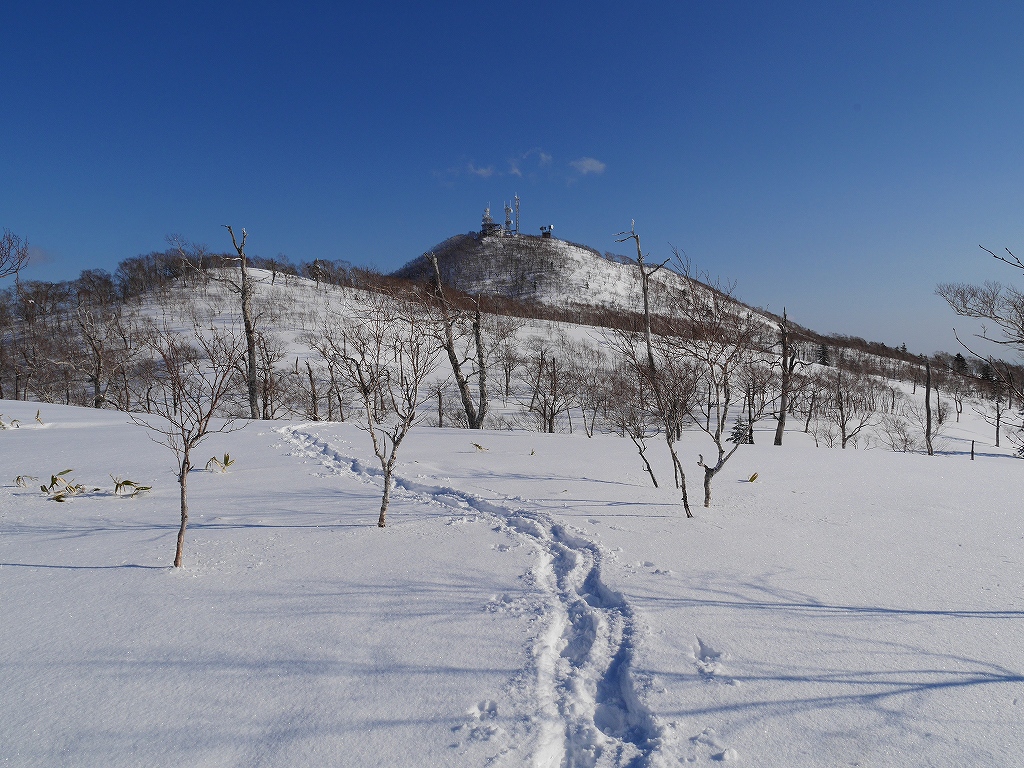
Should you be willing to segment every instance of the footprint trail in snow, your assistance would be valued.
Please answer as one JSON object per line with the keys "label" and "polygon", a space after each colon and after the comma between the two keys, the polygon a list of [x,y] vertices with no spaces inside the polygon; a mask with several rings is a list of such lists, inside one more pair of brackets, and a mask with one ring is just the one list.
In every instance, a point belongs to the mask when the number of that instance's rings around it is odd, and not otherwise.
{"label": "footprint trail in snow", "polygon": [[[661,741],[661,729],[636,693],[631,667],[636,638],[636,621],[628,601],[601,581],[603,553],[600,547],[539,509],[514,508],[455,488],[395,477],[395,489],[464,512],[468,508],[489,518],[532,545],[539,556],[534,575],[545,602],[542,629],[533,646],[533,665],[538,715],[535,720],[533,765],[539,768],[625,768],[648,766]],[[316,460],[333,472],[353,475],[364,481],[381,482],[380,470],[339,453],[326,441],[309,431],[309,425],[289,425],[276,430],[302,455]]]}

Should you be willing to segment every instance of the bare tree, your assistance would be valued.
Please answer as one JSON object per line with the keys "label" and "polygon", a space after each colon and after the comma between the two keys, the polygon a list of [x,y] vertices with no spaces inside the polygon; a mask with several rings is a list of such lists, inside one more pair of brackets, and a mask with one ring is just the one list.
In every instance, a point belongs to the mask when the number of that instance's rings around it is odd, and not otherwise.
{"label": "bare tree", "polygon": [[242,343],[231,327],[205,326],[195,317],[191,333],[186,334],[170,329],[166,324],[155,331],[153,349],[160,362],[159,378],[163,397],[154,399],[152,412],[163,418],[159,421],[132,415],[133,422],[154,431],[154,441],[170,449],[176,457],[180,492],[180,522],[173,566],[182,567],[184,541],[189,514],[187,487],[193,452],[210,434],[232,431],[240,427],[229,414],[217,419],[222,401],[231,389],[237,363],[243,353]]}
{"label": "bare tree", "polygon": [[[487,372],[487,357],[484,344],[479,297],[477,297],[472,315],[471,330],[474,354],[467,356],[457,344],[458,337],[462,335],[460,327],[465,325],[465,316],[445,298],[441,276],[436,256],[432,253],[425,256],[432,266],[434,281],[434,293],[439,316],[441,333],[440,340],[447,354],[466,414],[468,428],[481,430],[488,411]],[[478,393],[476,403],[470,390],[469,379],[472,375],[476,377]],[[464,370],[465,365],[472,369],[468,377]]]}
{"label": "bare tree", "polygon": [[[1019,355],[1024,354],[1024,293],[1017,288],[990,281],[981,286],[964,283],[945,283],[937,286],[936,293],[943,298],[958,315],[990,322],[999,329],[999,335],[993,335],[985,325],[977,337],[1013,350]],[[973,352],[953,330],[958,342],[976,358],[987,361],[993,372],[1007,388],[1009,394],[1024,402],[1024,388],[1020,379],[1014,382],[1009,363]],[[983,250],[996,259],[1024,273],[1024,262],[1007,248],[1005,257],[981,246]]]}
{"label": "bare tree", "polygon": [[925,408],[925,424],[924,437],[927,455],[931,456],[934,455],[931,399],[932,387],[932,374],[930,361],[926,357],[925,362],[926,377],[924,410]]}
{"label": "bare tree", "polygon": [[780,361],[778,421],[774,441],[774,446],[782,446],[787,416],[790,406],[790,399],[793,392],[794,376],[797,365],[804,365],[793,353],[790,343],[790,336],[789,323],[785,307],[779,327],[779,341],[781,345],[781,357]]}
{"label": "bare tree", "polygon": [[257,372],[257,380],[262,419],[269,420],[277,418],[282,407],[286,406],[290,395],[295,387],[297,374],[278,367],[287,357],[285,346],[280,337],[269,329],[263,329],[256,332]]}
{"label": "bare tree", "polygon": [[647,440],[657,434],[657,421],[652,413],[652,409],[646,399],[647,395],[641,380],[642,372],[627,364],[619,367],[612,373],[610,381],[611,387],[608,410],[611,425],[623,435],[629,437],[637,449],[646,471],[650,477],[654,486],[660,487],[646,454]]}
{"label": "bare tree", "polygon": [[681,497],[687,518],[693,517],[689,506],[685,474],[675,448],[675,443],[681,435],[683,415],[691,404],[693,393],[690,383],[695,385],[696,379],[689,375],[689,370],[670,349],[665,348],[660,368],[655,358],[650,305],[650,278],[668,264],[668,260],[652,267],[646,266],[640,236],[635,230],[635,220],[629,232],[620,232],[616,242],[633,240],[636,248],[638,272],[640,279],[643,310],[643,334],[646,357],[645,364],[641,365],[636,356],[637,343],[627,334],[621,336],[620,348],[640,375],[640,383],[646,382],[653,395],[652,402],[660,419],[673,465],[676,487],[681,489]]}
{"label": "bare tree", "polygon": [[[646,355],[646,345],[642,334],[622,328],[611,337],[612,345],[643,391],[643,395],[640,399],[651,411],[666,442],[673,466],[675,487],[681,491],[681,499],[688,519],[693,517],[689,504],[684,472],[675,447],[690,416],[697,389],[699,377],[692,359],[680,350],[677,339],[671,336],[652,336],[652,356]],[[616,407],[614,394],[609,397],[611,409]],[[651,356],[656,359],[655,368],[650,367]]]}
{"label": "bare tree", "polygon": [[503,385],[501,393],[503,405],[507,405],[508,398],[512,396],[512,382],[518,369],[523,362],[514,336],[509,336],[495,348],[495,360],[499,364],[503,377]]}
{"label": "bare tree", "polygon": [[364,421],[360,426],[370,435],[374,452],[381,465],[384,486],[378,522],[378,527],[385,527],[394,470],[400,445],[413,425],[418,409],[430,395],[424,381],[435,370],[440,350],[426,319],[417,312],[414,303],[381,293],[370,293],[365,306],[343,334],[337,354],[362,405]]}
{"label": "bare tree", "polygon": [[803,433],[811,434],[811,424],[818,417],[824,401],[827,395],[827,385],[821,375],[811,372],[805,371],[803,372],[794,372],[794,377],[791,381],[791,412],[798,414],[803,418],[804,424]]}
{"label": "bare tree", "polygon": [[328,303],[322,312],[313,314],[305,324],[306,330],[299,336],[299,340],[306,344],[317,353],[323,362],[326,375],[324,397],[327,407],[327,421],[345,421],[345,411],[349,404],[349,395],[351,391],[347,374],[347,366],[343,363],[344,336],[348,326],[348,310],[332,306]]}
{"label": "bare tree", "polygon": [[[505,399],[509,396],[512,371],[508,368],[507,348],[513,344],[515,336],[524,323],[523,319],[482,313],[479,295],[468,309],[465,305],[468,300],[463,296],[462,307],[445,295],[445,290],[436,256],[431,253],[424,257],[430,265],[433,286],[430,306],[436,317],[437,338],[446,353],[465,414],[465,425],[471,429],[482,429],[489,411],[489,368],[496,358],[500,358],[505,370]],[[474,378],[476,386],[475,400],[472,388]]]}
{"label": "bare tree", "polygon": [[733,300],[734,285],[714,284],[707,278],[701,286],[692,276],[690,263],[676,251],[679,272],[691,285],[686,301],[680,302],[672,339],[680,352],[693,360],[707,397],[693,397],[688,406],[693,421],[713,442],[717,456],[708,462],[699,454],[698,466],[704,469],[704,506],[709,508],[712,496],[712,481],[736,451],[741,443],[737,442],[727,448],[736,389],[741,385],[744,372],[754,359],[757,352],[767,346],[763,337],[767,330],[760,318]]}
{"label": "bare tree", "polygon": [[739,380],[744,389],[744,422],[747,428],[746,444],[754,444],[754,428],[757,422],[768,416],[772,411],[777,398],[777,393],[781,390],[780,376],[775,366],[757,358],[752,358],[741,369]]}
{"label": "bare tree", "polygon": [[840,357],[835,367],[826,369],[821,375],[825,390],[827,394],[823,402],[822,415],[824,420],[837,428],[840,447],[844,449],[851,445],[855,447],[861,433],[876,422],[879,406],[880,385],[874,378],[855,371],[845,370],[844,361]]}
{"label": "bare tree", "polygon": [[28,241],[16,235],[10,230],[5,228],[0,239],[0,278],[18,274],[27,264],[29,260]]}
{"label": "bare tree", "polygon": [[78,344],[78,336],[71,318],[74,292],[72,284],[32,281],[18,285],[14,293],[15,302],[13,308],[17,317],[16,330],[12,335],[12,353],[10,363],[13,369],[15,398],[28,399],[30,391],[35,399],[52,402],[79,403],[76,378],[69,360],[83,353]]}
{"label": "bare tree", "polygon": [[524,389],[517,395],[528,418],[534,422],[541,432],[554,433],[561,417],[569,413],[573,403],[571,369],[564,356],[564,339],[548,336],[531,338],[526,343],[522,366],[517,369]]}
{"label": "bare tree", "polygon": [[107,401],[107,391],[115,379],[124,379],[127,372],[136,367],[144,356],[150,354],[148,334],[137,307],[130,306],[118,296],[112,277],[103,270],[85,270],[75,283],[76,295],[75,304],[71,314],[73,324],[82,343],[82,350],[69,354],[60,362],[83,375],[92,387],[92,406],[102,408]]}
{"label": "bare tree", "polygon": [[946,392],[953,401],[956,421],[958,424],[963,411],[964,399],[970,392],[970,383],[967,377],[968,368],[966,360],[960,352],[947,363]]}
{"label": "bare tree", "polygon": [[[230,225],[222,225],[229,233],[237,256],[228,258],[237,262],[239,266],[239,276],[237,280],[230,277],[206,274],[206,277],[227,286],[229,290],[239,296],[246,344],[245,365],[245,379],[251,420],[260,419],[256,327],[253,307],[254,289],[253,281],[248,269],[248,261],[245,251],[247,232],[244,227],[241,231],[241,239],[238,240]],[[193,273],[197,272],[207,254],[204,246],[187,245],[178,235],[167,238],[180,255],[183,264],[193,268]]]}
{"label": "bare tree", "polygon": [[1006,386],[1001,380],[993,378],[983,384],[981,401],[972,408],[987,423],[995,428],[994,443],[995,447],[1000,447],[1001,432],[1008,407],[1002,400],[1006,391]]}
{"label": "bare tree", "polygon": [[[886,397],[892,397],[891,405],[887,404],[885,408],[880,407],[874,422],[877,426],[876,432],[881,441],[893,451],[904,452],[928,451],[929,442],[926,410],[923,403],[910,400],[901,389],[894,387],[885,392],[879,402],[879,407]],[[933,452],[940,449],[943,430],[942,425],[933,422],[930,437]]]}
{"label": "bare tree", "polygon": [[599,414],[608,407],[610,385],[609,378],[610,374],[603,356],[599,349],[585,342],[576,342],[566,339],[563,345],[564,358],[567,364],[571,402],[579,409],[585,433],[592,438],[595,433]]}
{"label": "bare tree", "polygon": [[242,317],[244,326],[246,347],[246,378],[251,418],[255,420],[260,418],[258,404],[258,383],[255,328],[252,308],[253,284],[248,272],[245,249],[247,233],[243,227],[241,240],[237,241],[231,225],[223,225],[228,231],[238,256],[240,275],[238,283],[229,283],[240,296]]}

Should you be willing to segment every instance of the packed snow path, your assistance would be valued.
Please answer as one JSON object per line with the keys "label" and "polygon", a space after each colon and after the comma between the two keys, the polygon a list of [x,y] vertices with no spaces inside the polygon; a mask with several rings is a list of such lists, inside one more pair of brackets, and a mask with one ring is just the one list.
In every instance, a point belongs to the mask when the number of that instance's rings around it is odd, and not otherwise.
{"label": "packed snow path", "polygon": [[[469,508],[528,541],[535,549],[539,558],[532,577],[546,599],[543,627],[534,643],[533,656],[537,716],[534,721],[532,765],[543,768],[622,768],[647,765],[660,743],[660,731],[654,717],[637,696],[630,667],[636,640],[636,618],[622,595],[606,587],[601,575],[603,553],[599,545],[561,524],[536,506],[529,508],[521,497],[489,499],[449,486],[431,484],[424,475],[415,480],[395,476],[396,490],[416,495],[426,503],[443,505],[463,513]],[[277,430],[297,451],[336,473],[352,474],[364,480],[380,484],[383,472],[355,458],[344,455],[314,433],[311,423],[285,426]]]}

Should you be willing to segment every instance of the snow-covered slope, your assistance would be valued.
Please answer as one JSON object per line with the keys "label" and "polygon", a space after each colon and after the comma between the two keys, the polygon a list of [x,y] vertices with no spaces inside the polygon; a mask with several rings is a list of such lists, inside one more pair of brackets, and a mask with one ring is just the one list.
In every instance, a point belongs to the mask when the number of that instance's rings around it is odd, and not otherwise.
{"label": "snow-covered slope", "polygon": [[[640,308],[637,265],[606,258],[592,248],[556,239],[522,235],[511,236],[467,234],[453,236],[430,251],[437,257],[442,280],[470,294],[495,294],[509,298],[565,307],[603,307],[637,312]],[[655,311],[664,311],[687,290],[688,282],[673,272],[662,270],[653,277],[653,304]],[[410,262],[394,274],[407,278],[428,279],[431,269],[423,257]]]}
{"label": "snow-covered slope", "polygon": [[[1024,525],[1018,508],[1023,489],[1019,460],[983,444],[990,429],[965,417],[940,456],[818,449],[798,431],[776,449],[765,431],[739,451],[717,480],[715,506],[686,521],[670,483],[653,489],[629,442],[616,437],[415,428],[403,448],[388,529],[374,527],[380,490],[366,435],[350,424],[263,422],[209,440],[202,455],[230,452],[237,462],[227,474],[197,471],[189,482],[192,517],[182,570],[170,569],[177,523],[177,493],[171,456],[119,413],[57,406],[22,402],[0,401],[4,422],[19,419],[23,427],[0,432],[0,611],[0,765],[23,766],[610,766],[748,765],[785,767],[851,765],[1007,766],[1020,763],[1024,698]],[[48,476],[67,467],[84,485],[104,488],[59,505],[13,483],[15,475]],[[109,473],[154,485],[153,494],[130,500],[112,497]],[[687,468],[706,445],[692,432],[678,446]],[[660,479],[672,476],[666,451],[648,451]],[[979,440],[978,459],[969,461],[970,438]]]}

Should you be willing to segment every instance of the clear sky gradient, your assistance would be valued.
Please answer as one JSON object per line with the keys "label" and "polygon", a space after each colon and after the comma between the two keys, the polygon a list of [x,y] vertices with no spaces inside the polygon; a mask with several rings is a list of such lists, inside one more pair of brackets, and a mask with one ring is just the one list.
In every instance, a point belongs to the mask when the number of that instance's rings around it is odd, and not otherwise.
{"label": "clear sky gradient", "polygon": [[834,3],[794,2],[269,4],[259,2],[146,4],[8,3],[0,13],[4,39],[0,54],[5,110],[0,126],[0,224],[31,240],[36,258],[27,278],[68,279],[84,268],[114,268],[121,258],[166,248],[165,236],[176,233],[219,250],[231,246],[221,223],[249,229],[250,253],[303,260],[340,258],[390,271],[452,234],[476,229],[488,202],[499,220],[503,201],[520,194],[524,232],[554,223],[556,236],[621,253],[613,235],[634,220],[653,258],[668,257],[671,242],[712,275],[735,281],[740,299],[781,312],[819,331],[849,333],[923,352],[956,348],[950,327],[960,324],[933,291],[941,281],[1023,280],[977,248],[1024,248],[1024,44],[1024,4],[1007,2]]}

